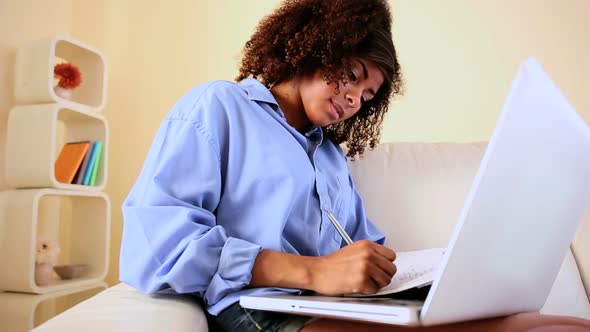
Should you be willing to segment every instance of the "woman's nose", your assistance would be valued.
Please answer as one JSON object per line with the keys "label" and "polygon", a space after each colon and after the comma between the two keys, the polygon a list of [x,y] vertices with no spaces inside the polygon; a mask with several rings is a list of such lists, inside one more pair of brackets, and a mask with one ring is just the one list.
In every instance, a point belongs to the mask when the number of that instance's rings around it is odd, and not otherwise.
{"label": "woman's nose", "polygon": [[359,107],[360,103],[360,93],[358,93],[354,90],[353,89],[346,92],[345,98],[349,106],[353,108]]}

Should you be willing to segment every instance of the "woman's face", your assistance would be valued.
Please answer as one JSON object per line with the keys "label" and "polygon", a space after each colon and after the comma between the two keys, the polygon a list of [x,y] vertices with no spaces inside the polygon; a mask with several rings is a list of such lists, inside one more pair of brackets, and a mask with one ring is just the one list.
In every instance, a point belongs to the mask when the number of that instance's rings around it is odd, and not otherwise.
{"label": "woman's face", "polygon": [[328,84],[323,80],[321,71],[317,70],[313,75],[302,77],[299,87],[302,103],[306,118],[313,124],[323,127],[343,121],[351,117],[359,111],[363,103],[372,99],[384,81],[384,77],[380,69],[372,62],[359,58],[352,58],[350,71],[347,75],[348,80],[347,84],[340,83],[338,89],[340,93],[336,94],[336,82]]}

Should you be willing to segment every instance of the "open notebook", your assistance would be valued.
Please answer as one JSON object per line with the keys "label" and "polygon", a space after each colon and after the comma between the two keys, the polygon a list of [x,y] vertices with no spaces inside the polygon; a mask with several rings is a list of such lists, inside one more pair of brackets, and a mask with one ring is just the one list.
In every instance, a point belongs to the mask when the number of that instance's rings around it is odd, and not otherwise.
{"label": "open notebook", "polygon": [[397,257],[394,262],[397,268],[397,271],[390,283],[375,294],[368,295],[356,294],[348,294],[344,296],[363,297],[369,297],[396,293],[416,287],[421,287],[432,284],[434,277],[434,273],[440,264],[444,254],[444,248],[433,248],[424,250],[401,252],[397,252]]}

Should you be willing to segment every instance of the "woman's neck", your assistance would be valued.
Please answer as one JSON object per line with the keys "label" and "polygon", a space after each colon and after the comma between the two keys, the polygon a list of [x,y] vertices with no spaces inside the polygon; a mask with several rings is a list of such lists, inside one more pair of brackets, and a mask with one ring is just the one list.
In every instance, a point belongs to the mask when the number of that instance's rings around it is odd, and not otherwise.
{"label": "woman's neck", "polygon": [[297,79],[293,79],[279,83],[272,87],[270,91],[278,103],[279,106],[285,115],[287,122],[293,127],[300,132],[309,127],[310,123],[304,110],[299,89],[299,83]]}

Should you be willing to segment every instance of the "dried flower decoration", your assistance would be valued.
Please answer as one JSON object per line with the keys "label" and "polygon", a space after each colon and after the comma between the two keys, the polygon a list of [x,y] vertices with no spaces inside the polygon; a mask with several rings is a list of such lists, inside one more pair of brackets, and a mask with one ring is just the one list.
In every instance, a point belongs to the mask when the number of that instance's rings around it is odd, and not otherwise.
{"label": "dried flower decoration", "polygon": [[37,264],[46,263],[53,265],[57,263],[58,256],[60,252],[60,249],[56,241],[51,240],[43,238],[37,239],[36,248],[36,257],[35,261]]}
{"label": "dried flower decoration", "polygon": [[69,63],[61,63],[54,66],[54,76],[59,79],[58,86],[65,89],[73,89],[79,86],[82,82],[81,73],[79,69],[75,66]]}

